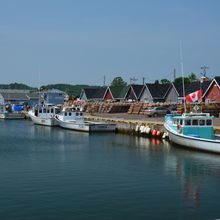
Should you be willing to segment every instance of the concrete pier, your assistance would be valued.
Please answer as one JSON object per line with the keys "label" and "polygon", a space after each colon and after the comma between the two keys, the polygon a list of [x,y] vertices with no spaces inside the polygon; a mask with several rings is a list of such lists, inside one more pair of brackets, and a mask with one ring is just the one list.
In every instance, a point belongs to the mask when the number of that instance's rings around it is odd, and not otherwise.
{"label": "concrete pier", "polygon": [[134,120],[120,119],[116,118],[104,117],[95,116],[87,115],[85,118],[86,120],[91,121],[103,121],[107,123],[115,123],[116,125],[116,132],[127,134],[145,136],[152,136],[152,132],[155,130],[160,132],[160,135],[155,135],[155,137],[162,138],[162,137],[164,133],[163,122],[156,122],[148,121]]}

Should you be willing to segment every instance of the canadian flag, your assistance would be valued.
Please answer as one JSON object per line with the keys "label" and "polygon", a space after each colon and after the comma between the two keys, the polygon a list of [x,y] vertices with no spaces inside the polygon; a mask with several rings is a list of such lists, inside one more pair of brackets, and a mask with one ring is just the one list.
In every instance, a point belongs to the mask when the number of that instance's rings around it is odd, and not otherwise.
{"label": "canadian flag", "polygon": [[192,103],[197,101],[201,99],[202,97],[202,93],[201,89],[197,91],[189,94],[185,97],[188,103]]}

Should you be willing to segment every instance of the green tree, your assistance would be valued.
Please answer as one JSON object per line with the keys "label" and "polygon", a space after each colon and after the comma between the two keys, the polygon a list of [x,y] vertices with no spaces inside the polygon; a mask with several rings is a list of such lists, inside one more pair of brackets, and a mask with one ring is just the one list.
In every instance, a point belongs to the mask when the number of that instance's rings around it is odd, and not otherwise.
{"label": "green tree", "polygon": [[112,86],[125,86],[128,84],[121,78],[123,77],[115,77],[112,82],[111,85]]}
{"label": "green tree", "polygon": [[171,82],[167,79],[161,79],[161,84],[169,84]]}
{"label": "green tree", "polygon": [[[182,83],[182,77],[179,77],[175,79],[174,82],[177,83]],[[184,83],[190,83],[190,79],[188,77],[184,77]]]}
{"label": "green tree", "polygon": [[159,80],[155,80],[154,84],[155,82],[155,84],[159,84]]}
{"label": "green tree", "polygon": [[192,72],[188,77],[191,83],[192,82],[194,81],[197,80],[196,74]]}

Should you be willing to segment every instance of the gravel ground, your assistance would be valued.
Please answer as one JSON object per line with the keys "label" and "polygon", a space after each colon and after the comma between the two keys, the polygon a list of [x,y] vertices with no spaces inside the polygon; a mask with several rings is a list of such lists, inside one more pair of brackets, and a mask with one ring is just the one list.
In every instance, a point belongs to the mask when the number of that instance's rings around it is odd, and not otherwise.
{"label": "gravel ground", "polygon": [[[96,113],[98,114],[94,114],[94,116],[101,117],[110,118],[114,118],[126,120],[133,120],[153,122],[163,122],[164,118],[162,117],[149,117],[145,115],[139,115],[123,113]],[[214,126],[220,126],[220,118],[214,118]]]}

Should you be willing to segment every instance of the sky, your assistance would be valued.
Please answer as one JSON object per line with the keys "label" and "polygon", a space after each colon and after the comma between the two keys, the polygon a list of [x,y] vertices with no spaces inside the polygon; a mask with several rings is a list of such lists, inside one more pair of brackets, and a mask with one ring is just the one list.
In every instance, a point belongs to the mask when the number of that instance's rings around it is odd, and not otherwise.
{"label": "sky", "polygon": [[110,84],[114,77],[120,76],[130,84],[130,78],[137,78],[136,83],[142,83],[142,78],[145,77],[145,82],[153,82],[158,79],[173,79],[173,70],[176,69],[177,77],[181,76],[180,42],[182,42],[183,72],[185,76],[193,72],[199,77],[201,72],[200,66],[208,65],[207,76],[212,77],[220,74],[220,0],[214,0],[111,0],[0,0],[0,73],[1,77],[0,84],[17,82],[35,86],[58,83],[104,85],[104,75],[106,85]]}

